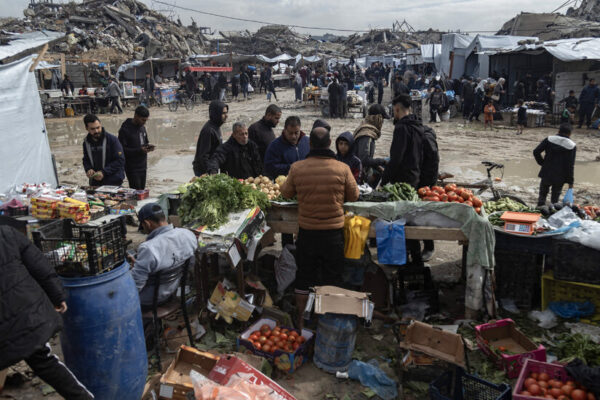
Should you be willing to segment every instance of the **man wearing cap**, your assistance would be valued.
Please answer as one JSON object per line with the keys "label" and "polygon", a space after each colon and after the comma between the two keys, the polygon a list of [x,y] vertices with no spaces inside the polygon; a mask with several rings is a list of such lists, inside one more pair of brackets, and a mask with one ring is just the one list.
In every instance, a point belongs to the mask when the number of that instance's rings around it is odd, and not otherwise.
{"label": "man wearing cap", "polygon": [[[181,228],[175,228],[167,222],[166,217],[161,207],[156,203],[150,203],[143,206],[138,213],[138,218],[140,222],[139,230],[149,235],[146,241],[139,245],[135,259],[129,258],[132,268],[131,272],[140,296],[140,301],[143,308],[151,306],[153,302],[154,286],[148,283],[149,277],[159,272],[169,271],[183,265],[185,261],[193,256],[198,245],[197,239],[191,231]],[[165,285],[161,285],[159,289],[158,300],[159,305],[167,302],[176,291],[179,286],[178,280]]]}

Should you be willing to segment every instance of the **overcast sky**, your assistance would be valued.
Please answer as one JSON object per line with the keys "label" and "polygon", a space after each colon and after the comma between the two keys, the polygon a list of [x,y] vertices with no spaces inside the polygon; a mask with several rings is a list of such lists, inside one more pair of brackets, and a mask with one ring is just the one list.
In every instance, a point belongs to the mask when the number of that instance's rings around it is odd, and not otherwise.
{"label": "overcast sky", "polygon": [[[404,19],[416,29],[429,29],[472,31],[496,31],[508,20],[522,11],[533,12],[551,12],[565,0],[549,0],[541,2],[537,0],[421,0],[401,2],[397,0],[346,0],[342,1],[312,0],[222,0],[209,2],[194,0],[163,0],[180,6],[208,12],[289,25],[290,24],[345,29],[389,28],[396,19],[400,21]],[[192,17],[201,26],[207,26],[217,30],[231,30],[248,29],[253,31],[259,28],[261,24],[228,20],[178,9],[173,9],[175,15],[181,16],[182,22],[187,25]],[[0,16],[23,17],[22,11],[30,0],[0,0]],[[152,8],[159,10],[167,10],[171,7],[156,3],[152,0],[142,0]],[[312,31],[311,33],[321,34],[327,31]],[[63,0],[53,0],[58,3]],[[296,29],[301,32],[306,30]]]}

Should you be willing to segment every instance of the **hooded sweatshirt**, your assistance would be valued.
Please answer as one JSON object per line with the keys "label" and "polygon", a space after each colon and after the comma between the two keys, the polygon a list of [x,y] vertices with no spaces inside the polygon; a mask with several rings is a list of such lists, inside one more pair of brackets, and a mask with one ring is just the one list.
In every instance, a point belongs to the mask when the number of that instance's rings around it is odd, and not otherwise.
{"label": "hooded sweatshirt", "polygon": [[310,151],[309,137],[303,132],[301,132],[298,142],[295,146],[286,140],[283,134],[272,142],[268,147],[265,154],[264,165],[264,171],[267,176],[273,179],[280,175],[287,175],[292,164],[297,161],[305,159]]}
{"label": "hooded sweatshirt", "polygon": [[384,119],[382,115],[368,115],[358,128],[354,131],[354,139],[353,154],[357,156],[360,160],[363,168],[368,169],[384,165],[386,160],[379,158],[374,158],[375,148],[375,141],[379,139],[381,135],[381,129]]}
{"label": "hooded sweatshirt", "polygon": [[214,100],[209,104],[209,121],[206,122],[203,127],[198,138],[195,157],[193,163],[193,167],[195,176],[200,176],[207,172],[207,163],[214,153],[218,146],[222,144],[222,136],[220,127],[223,125],[222,114],[224,110],[229,107],[226,104],[220,101]]}
{"label": "hooded sweatshirt", "polygon": [[[341,134],[336,140],[336,150],[337,152],[336,159],[348,165],[357,183],[360,183],[361,177],[362,168],[362,164],[359,158],[355,155],[353,153],[354,138],[351,132],[347,131]],[[344,156],[341,155],[338,149],[338,144],[341,140],[345,140],[349,145],[349,149],[348,153]]]}
{"label": "hooded sweatshirt", "polygon": [[395,126],[390,152],[390,160],[386,167],[382,177],[382,185],[389,183],[407,183],[416,188],[419,184],[423,151],[424,128],[421,122],[415,116],[411,114],[399,120]]}
{"label": "hooded sweatshirt", "polygon": [[123,148],[125,156],[125,170],[128,172],[144,172],[147,168],[147,154],[142,150],[142,146],[149,144],[148,138],[145,126],[139,126],[134,123],[132,118],[129,118],[124,121],[119,130],[118,138]]}
{"label": "hooded sweatshirt", "polygon": [[[556,184],[562,184],[566,183],[572,185],[574,182],[574,169],[576,154],[576,144],[569,137],[558,135],[554,136],[550,136],[542,141],[533,151],[536,162],[542,167],[538,176],[542,179],[542,183],[547,185]],[[543,157],[541,153],[545,153]]]}
{"label": "hooded sweatshirt", "polygon": [[276,138],[273,128],[275,127],[272,122],[267,120],[263,117],[262,119],[252,124],[248,129],[249,139],[256,143],[258,146],[261,160],[264,160],[265,153],[267,148],[272,141]]}

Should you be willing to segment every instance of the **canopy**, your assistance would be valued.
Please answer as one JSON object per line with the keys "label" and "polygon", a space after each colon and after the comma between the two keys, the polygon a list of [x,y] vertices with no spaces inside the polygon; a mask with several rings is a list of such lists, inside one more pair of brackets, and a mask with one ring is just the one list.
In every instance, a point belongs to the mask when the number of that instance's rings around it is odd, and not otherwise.
{"label": "canopy", "polygon": [[[150,58],[145,60],[138,60],[123,64],[117,69],[117,77],[122,73],[127,80],[138,79],[143,79],[146,72],[154,72],[155,75],[160,69],[165,77],[172,77],[176,75],[177,70],[177,66],[180,62],[179,59],[172,59]],[[154,64],[151,69],[150,62]]]}
{"label": "canopy", "polygon": [[519,45],[498,50],[493,54],[545,50],[553,56],[562,61],[567,62],[586,60],[600,60],[600,38],[570,38],[543,42],[535,44],[527,44]]}
{"label": "canopy", "polygon": [[9,33],[10,39],[8,44],[4,45],[0,45],[0,60],[18,55],[28,50],[34,49],[48,43],[61,38],[65,36],[65,34],[61,32],[44,31],[39,31],[23,33]]}
{"label": "canopy", "polygon": [[477,35],[467,49],[466,53],[467,55],[473,52],[486,52],[504,48],[512,48],[519,45],[520,42],[529,41],[538,41],[538,37],[501,35]]}
{"label": "canopy", "polygon": [[0,122],[0,137],[3,143],[11,145],[0,146],[0,178],[0,192],[7,193],[13,186],[25,183],[48,183],[55,186],[57,182],[52,161],[50,148],[37,85],[34,73],[29,71],[33,61],[34,56],[29,56],[22,59],[0,66]]}
{"label": "canopy", "polygon": [[184,68],[185,71],[198,72],[232,72],[233,68],[231,67],[225,67],[205,66],[189,66]]}
{"label": "canopy", "polygon": [[442,44],[424,44],[420,46],[421,56],[424,63],[439,63],[439,59],[441,55],[442,51]]}

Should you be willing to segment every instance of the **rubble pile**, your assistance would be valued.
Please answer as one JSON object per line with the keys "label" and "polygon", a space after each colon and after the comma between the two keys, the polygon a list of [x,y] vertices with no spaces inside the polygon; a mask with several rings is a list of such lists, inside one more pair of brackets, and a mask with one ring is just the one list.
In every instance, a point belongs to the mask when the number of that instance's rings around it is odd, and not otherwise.
{"label": "rubble pile", "polygon": [[201,54],[205,49],[205,42],[202,36],[193,29],[171,21],[163,15],[150,9],[142,3],[135,0],[90,0],[80,3],[53,3],[45,1],[32,2],[24,11],[24,19],[9,18],[0,21],[0,30],[20,33],[42,29],[67,33],[66,40],[57,44],[50,50],[73,55],[80,55],[97,49],[113,50],[125,59],[143,59],[151,57],[183,57],[193,54]]}
{"label": "rubble pile", "polygon": [[497,33],[499,35],[535,36],[544,41],[571,38],[596,37],[600,37],[600,23],[595,21],[582,19],[555,13],[527,13],[523,12],[505,23]]}
{"label": "rubble pile", "polygon": [[337,42],[342,43],[345,49],[345,55],[360,54],[378,55],[399,53],[411,48],[418,48],[420,44],[433,43],[441,43],[442,36],[443,32],[430,29],[426,31],[416,31],[412,32],[394,31],[390,29],[380,29],[361,34],[354,34],[346,38],[337,39]]}
{"label": "rubble pile", "polygon": [[577,8],[570,7],[566,13],[567,16],[577,18],[584,19],[590,21],[596,21],[600,22],[600,1],[596,0],[583,0],[579,7]]}

